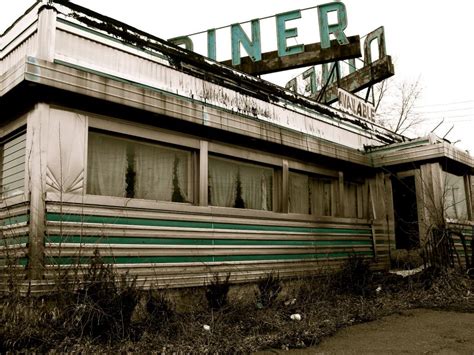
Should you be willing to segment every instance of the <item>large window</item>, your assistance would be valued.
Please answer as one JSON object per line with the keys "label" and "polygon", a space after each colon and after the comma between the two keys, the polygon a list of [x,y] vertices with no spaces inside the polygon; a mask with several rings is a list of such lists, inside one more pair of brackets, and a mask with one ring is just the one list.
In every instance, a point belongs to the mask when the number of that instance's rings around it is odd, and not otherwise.
{"label": "large window", "polygon": [[164,146],[111,136],[90,131],[88,150],[88,170],[87,191],[91,194],[179,202],[192,202],[191,152]]}
{"label": "large window", "polygon": [[459,176],[449,173],[445,173],[445,181],[444,196],[446,216],[449,218],[458,219],[468,219],[467,208],[466,193],[465,189],[464,180],[463,176]]}
{"label": "large window", "polygon": [[1,194],[3,198],[20,194],[24,192],[25,168],[26,135],[23,131],[22,133],[8,137],[1,146],[1,165],[2,167],[0,179],[1,189]]}
{"label": "large window", "polygon": [[289,212],[292,213],[313,214],[317,216],[329,216],[333,215],[334,191],[335,179],[326,178],[308,175],[294,172],[289,172],[289,187],[288,191],[289,207]]}
{"label": "large window", "polygon": [[362,205],[362,184],[357,183],[353,182],[344,182],[344,216],[354,218],[363,218],[364,216]]}
{"label": "large window", "polygon": [[253,164],[244,163],[239,161],[209,156],[209,179],[208,192],[209,204],[215,206],[254,209],[271,211],[273,206],[273,181],[274,169],[264,166]]}

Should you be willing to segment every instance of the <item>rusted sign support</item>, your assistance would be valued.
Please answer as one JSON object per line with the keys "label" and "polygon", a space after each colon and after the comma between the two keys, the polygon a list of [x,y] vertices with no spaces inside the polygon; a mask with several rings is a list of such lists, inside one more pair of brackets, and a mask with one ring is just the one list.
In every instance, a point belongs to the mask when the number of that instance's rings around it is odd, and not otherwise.
{"label": "rusted sign support", "polygon": [[394,75],[394,67],[390,56],[386,56],[368,65],[367,65],[359,70],[344,77],[339,80],[339,86],[337,82],[328,85],[323,94],[319,91],[309,96],[314,99],[319,97],[321,103],[330,104],[338,100],[338,87],[352,93],[357,92]]}
{"label": "rusted sign support", "polygon": [[[336,40],[332,40],[329,48],[322,48],[320,43],[316,43],[305,45],[303,53],[280,57],[277,51],[263,53],[261,61],[254,61],[248,56],[241,59],[241,64],[233,67],[239,70],[252,75],[257,75],[297,68],[326,63],[342,60],[361,57],[361,49],[359,36],[348,36],[349,44],[340,45]],[[232,67],[232,61],[228,60],[221,63]]]}

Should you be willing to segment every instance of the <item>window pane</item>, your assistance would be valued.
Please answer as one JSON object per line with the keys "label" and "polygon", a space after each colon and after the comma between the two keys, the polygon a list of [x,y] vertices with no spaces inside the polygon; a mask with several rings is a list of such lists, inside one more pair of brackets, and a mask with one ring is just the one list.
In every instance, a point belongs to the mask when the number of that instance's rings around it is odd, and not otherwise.
{"label": "window pane", "polygon": [[87,189],[88,193],[99,195],[113,196],[122,197],[126,197],[126,182],[125,178],[127,167],[126,141],[107,136],[102,134],[89,133],[88,158],[88,170]]}
{"label": "window pane", "polygon": [[334,180],[325,178],[311,177],[311,189],[312,213],[317,216],[332,216],[333,192],[333,188]]}
{"label": "window pane", "polygon": [[1,184],[3,197],[7,197],[23,193],[24,191],[25,163],[26,134],[23,133],[7,142],[3,145],[2,150]]}
{"label": "window pane", "polygon": [[346,182],[344,185],[344,217],[358,218],[358,196],[357,191],[358,185],[354,183],[350,183]]}
{"label": "window pane", "polygon": [[288,192],[289,202],[289,213],[296,213],[311,214],[311,206],[310,201],[311,197],[310,184],[310,179],[308,175],[291,172],[289,174],[289,188]]}
{"label": "window pane", "polygon": [[187,202],[190,200],[188,195],[189,175],[189,167],[192,153],[163,147],[147,145],[135,145],[135,152],[136,179],[135,198],[162,200],[160,201]]}
{"label": "window pane", "polygon": [[273,180],[273,169],[256,165],[243,163],[237,161],[213,157],[209,157],[209,204],[217,206],[254,209],[265,210],[272,210]]}
{"label": "window pane", "polygon": [[448,218],[459,219],[467,219],[467,205],[465,189],[463,176],[458,176],[449,173],[445,173],[445,187],[444,191],[445,199],[445,206],[446,214]]}
{"label": "window pane", "polygon": [[191,153],[183,150],[175,149],[152,144],[138,142],[126,139],[112,137],[97,133],[89,133],[88,187],[88,193],[102,195],[134,198],[151,199],[163,201],[186,202],[191,200],[190,187]]}

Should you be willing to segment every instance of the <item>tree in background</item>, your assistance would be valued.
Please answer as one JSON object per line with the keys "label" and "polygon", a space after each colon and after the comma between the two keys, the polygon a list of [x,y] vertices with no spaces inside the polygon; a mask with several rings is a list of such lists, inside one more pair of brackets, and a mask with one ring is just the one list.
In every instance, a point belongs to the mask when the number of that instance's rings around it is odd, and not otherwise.
{"label": "tree in background", "polygon": [[380,124],[396,133],[403,134],[411,132],[420,126],[424,121],[424,117],[415,111],[416,105],[421,97],[423,89],[419,78],[414,81],[406,81],[398,82],[393,79],[384,80],[374,87],[374,104],[377,114],[377,120]]}

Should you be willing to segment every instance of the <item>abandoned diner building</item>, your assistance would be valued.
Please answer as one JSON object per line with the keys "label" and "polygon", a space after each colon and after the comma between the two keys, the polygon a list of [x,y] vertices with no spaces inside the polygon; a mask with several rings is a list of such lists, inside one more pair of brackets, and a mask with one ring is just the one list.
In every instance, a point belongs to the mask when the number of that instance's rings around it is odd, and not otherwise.
{"label": "abandoned diner building", "polygon": [[[439,216],[471,238],[473,233],[472,196],[474,165],[473,157],[434,135],[411,139],[390,131],[370,119],[266,81],[243,67],[250,56],[229,64],[216,61],[190,51],[185,37],[170,43],[67,1],[38,2],[3,33],[0,48],[0,91],[2,263],[3,270],[14,268],[28,284],[46,288],[57,268],[88,263],[96,250],[119,271],[127,271],[147,286],[178,287],[202,285],[214,275],[230,275],[231,283],[254,281],[273,271],[284,277],[308,275],[324,267],[337,267],[353,254],[372,260],[375,268],[389,269],[391,257],[398,250],[420,247]],[[297,11],[277,17],[284,48],[267,62],[284,66],[295,55],[303,56],[301,47],[285,47],[285,41],[295,35],[287,21],[298,17]],[[315,53],[347,59],[360,55],[360,39],[349,37],[347,48],[340,38],[316,46]],[[239,44],[254,57],[266,59],[233,24]],[[367,64],[372,75],[379,64],[393,73],[389,56]],[[344,84],[352,93],[350,76],[331,84]],[[326,87],[324,95],[337,93],[337,88]],[[464,251],[456,239],[457,250]]]}

